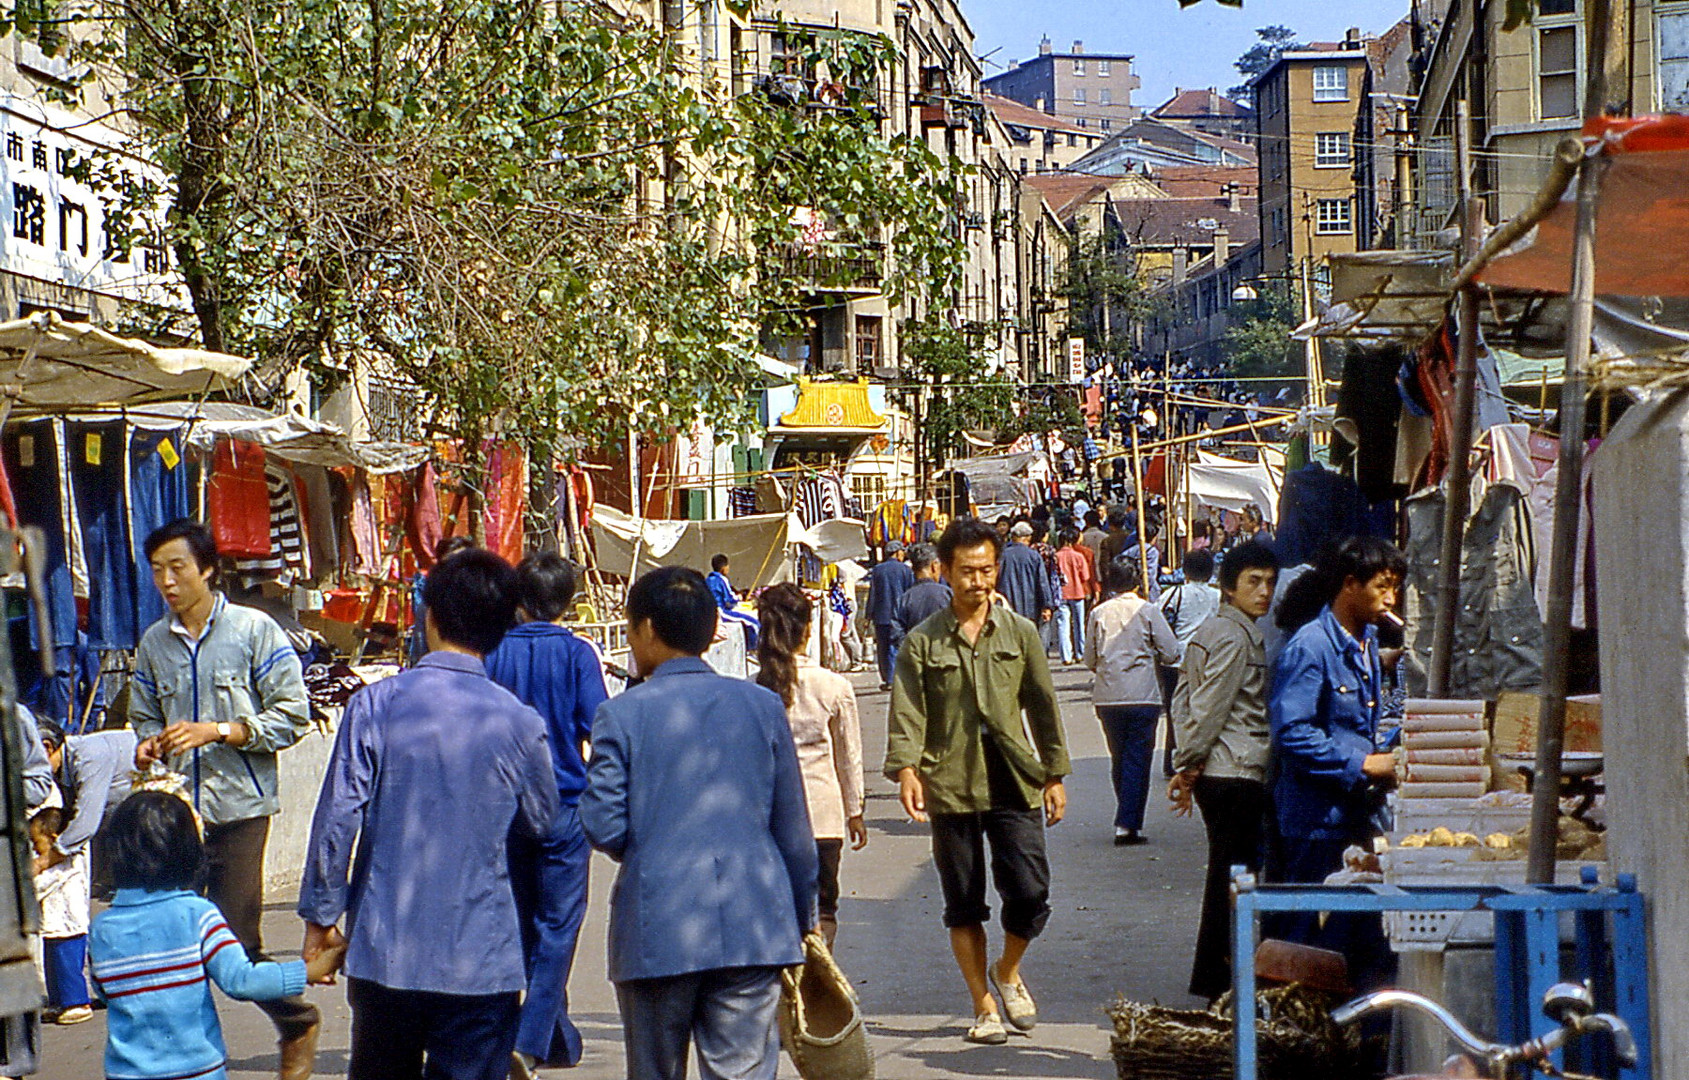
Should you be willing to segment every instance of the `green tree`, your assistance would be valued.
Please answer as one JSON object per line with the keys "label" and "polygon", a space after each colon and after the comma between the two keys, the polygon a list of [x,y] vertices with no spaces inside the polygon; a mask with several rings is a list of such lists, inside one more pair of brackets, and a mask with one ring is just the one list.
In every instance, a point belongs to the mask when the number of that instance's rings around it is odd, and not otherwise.
{"label": "green tree", "polygon": [[1253,90],[1249,84],[1250,80],[1269,69],[1284,52],[1300,48],[1301,44],[1297,39],[1296,32],[1285,26],[1277,24],[1256,29],[1257,43],[1244,53],[1233,65],[1244,77],[1243,83],[1228,90],[1228,95],[1236,100],[1250,102],[1254,100]]}
{"label": "green tree", "polygon": [[1070,243],[1065,273],[1056,290],[1067,301],[1068,335],[1084,338],[1088,356],[1112,357],[1124,355],[1130,350],[1130,325],[1147,313],[1146,289],[1136,270],[1137,259],[1129,243],[1119,233],[1086,231],[1081,225]]}
{"label": "green tree", "polygon": [[[872,262],[894,298],[919,287],[942,295],[962,264],[952,217],[963,169],[914,138],[884,133],[873,85],[894,70],[894,45],[884,37],[820,32],[803,40],[804,61],[838,92],[792,100],[770,87],[736,96],[688,78],[674,37],[597,5],[518,0],[127,0],[100,7],[70,40],[80,59],[119,81],[140,149],[164,170],[164,182],[131,184],[111,210],[131,223],[128,241],[162,242],[174,253],[205,345],[258,357],[262,390],[302,367],[323,385],[345,376],[352,360],[376,357],[423,389],[427,425],[463,438],[471,472],[484,436],[519,440],[539,459],[621,439],[630,427],[659,438],[701,416],[723,431],[750,425],[758,371],[752,362],[761,328],[801,310],[801,293]],[[117,161],[84,162],[89,181],[118,189]],[[147,236],[152,206],[168,206],[161,237]]]}
{"label": "green tree", "polygon": [[982,334],[970,327],[959,328],[937,319],[906,322],[903,327],[903,354],[907,367],[922,386],[920,437],[924,443],[923,464],[928,471],[940,468],[950,456],[966,456],[959,433],[972,430],[993,430],[1000,439],[1013,423],[1017,384],[1002,373],[987,373]]}
{"label": "green tree", "polygon": [[1292,342],[1289,336],[1297,324],[1295,304],[1282,282],[1271,282],[1258,293],[1257,299],[1235,303],[1232,309],[1237,318],[1221,340],[1227,373],[1238,378],[1285,378],[1288,385],[1305,376],[1298,343]]}

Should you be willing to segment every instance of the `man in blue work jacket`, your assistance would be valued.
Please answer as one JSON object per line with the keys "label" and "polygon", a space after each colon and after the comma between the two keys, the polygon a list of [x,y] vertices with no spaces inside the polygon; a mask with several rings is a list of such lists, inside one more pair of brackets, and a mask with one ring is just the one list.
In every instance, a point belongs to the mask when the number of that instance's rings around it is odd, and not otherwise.
{"label": "man in blue work jacket", "polygon": [[[1406,564],[1402,553],[1390,543],[1372,536],[1347,539],[1316,569],[1332,587],[1331,599],[1317,617],[1296,631],[1277,658],[1269,714],[1277,776],[1273,794],[1281,843],[1274,880],[1289,883],[1320,883],[1343,866],[1343,850],[1349,845],[1371,845],[1373,790],[1394,778],[1394,756],[1377,750],[1376,735],[1382,704],[1382,669],[1375,625],[1394,607]],[[1349,920],[1331,919],[1319,936],[1312,918],[1291,921],[1280,933],[1311,944],[1318,935],[1327,946],[1340,946],[1355,940]]]}

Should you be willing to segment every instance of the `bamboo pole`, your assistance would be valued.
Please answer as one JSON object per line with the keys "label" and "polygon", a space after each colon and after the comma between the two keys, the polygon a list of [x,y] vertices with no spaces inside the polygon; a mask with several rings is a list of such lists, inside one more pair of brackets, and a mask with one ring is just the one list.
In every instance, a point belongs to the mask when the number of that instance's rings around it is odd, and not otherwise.
{"label": "bamboo pole", "polygon": [[[1470,508],[1470,458],[1476,398],[1476,355],[1479,306],[1476,286],[1467,285],[1458,292],[1459,332],[1456,372],[1456,403],[1446,484],[1438,574],[1438,606],[1435,613],[1428,679],[1430,697],[1440,698],[1449,696],[1456,624],[1460,601],[1461,558],[1466,521]],[[1481,230],[1472,185],[1471,124],[1468,101],[1457,101],[1455,136],[1461,217],[1462,256],[1469,259],[1476,253]]]}
{"label": "bamboo pole", "polygon": [[[1598,152],[1584,155],[1579,166],[1566,358],[1559,408],[1560,445],[1543,655],[1543,683],[1536,750],[1527,881],[1535,884],[1552,883],[1555,870],[1574,579],[1580,521],[1586,416],[1586,370],[1591,350],[1595,277],[1595,245],[1599,194],[1608,159]],[[1584,107],[1585,120],[1597,117],[1604,110],[1614,27],[1612,0],[1589,0],[1585,8],[1588,77]],[[1621,22],[1616,36],[1624,36]]]}
{"label": "bamboo pole", "polygon": [[[1132,474],[1137,503],[1135,518],[1143,596],[1148,597],[1150,592],[1145,520],[1147,513],[1147,504],[1143,484],[1142,453],[1138,429],[1141,411],[1135,410],[1130,426]],[[1136,380],[1134,377],[1134,404],[1138,402],[1136,395]]]}

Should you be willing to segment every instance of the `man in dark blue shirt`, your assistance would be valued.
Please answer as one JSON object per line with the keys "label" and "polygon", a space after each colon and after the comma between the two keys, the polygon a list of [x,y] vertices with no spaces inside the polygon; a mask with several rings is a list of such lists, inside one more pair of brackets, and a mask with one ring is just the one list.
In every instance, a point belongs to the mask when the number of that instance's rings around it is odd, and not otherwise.
{"label": "man in dark blue shirt", "polygon": [[1010,542],[1003,550],[998,581],[998,590],[1016,612],[1039,626],[1047,622],[1055,607],[1056,602],[1048,570],[1042,556],[1029,545],[1034,529],[1027,522],[1019,522],[1010,529]]}
{"label": "man in dark blue shirt", "polygon": [[885,545],[886,557],[870,571],[869,582],[868,615],[875,628],[878,664],[881,677],[881,690],[889,690],[896,659],[896,607],[904,592],[914,585],[914,574],[904,560],[904,544],[894,539]]}
{"label": "man in dark blue shirt", "polygon": [[894,632],[898,643],[927,618],[952,604],[952,589],[942,578],[940,565],[935,547],[931,544],[921,543],[910,549],[909,560],[916,583],[902,594],[898,602],[895,614]]}
{"label": "man in dark blue shirt", "polygon": [[515,1050],[521,1059],[512,1075],[536,1065],[574,1066],[583,1052],[580,1033],[568,1017],[566,990],[580,928],[586,911],[590,849],[579,819],[578,804],[586,785],[585,746],[590,742],[593,717],[608,695],[596,647],[561,624],[578,584],[576,568],[553,552],[531,554],[518,566],[518,623],[486,659],[487,675],[540,713],[546,721],[559,799],[558,814],[551,833],[541,841],[512,840],[512,882],[523,923],[528,982]]}

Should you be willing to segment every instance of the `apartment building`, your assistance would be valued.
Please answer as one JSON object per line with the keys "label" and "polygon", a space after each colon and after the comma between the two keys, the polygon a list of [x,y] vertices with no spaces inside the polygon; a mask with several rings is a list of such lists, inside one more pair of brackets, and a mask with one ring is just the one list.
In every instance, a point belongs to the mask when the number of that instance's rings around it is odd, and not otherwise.
{"label": "apartment building", "polygon": [[1356,167],[1356,131],[1370,111],[1366,98],[1369,69],[1367,45],[1358,30],[1351,30],[1342,43],[1318,43],[1283,53],[1273,65],[1250,81],[1257,105],[1257,145],[1259,156],[1259,207],[1263,273],[1270,277],[1299,275],[1305,267],[1315,275],[1329,254],[1353,252],[1366,246],[1365,228],[1358,217],[1363,208]]}
{"label": "apartment building", "polygon": [[1153,118],[1187,125],[1203,132],[1246,141],[1253,139],[1255,132],[1254,112],[1248,105],[1231,100],[1212,87],[1204,89],[1190,89],[1176,88],[1173,97],[1148,113]]}
{"label": "apartment building", "polygon": [[1083,128],[1071,122],[987,91],[983,96],[984,102],[1007,131],[1011,143],[1006,152],[1011,166],[1022,176],[1064,171],[1093,150],[1103,141],[1104,136],[1096,130]]}
{"label": "apartment building", "polygon": [[1047,35],[1042,41],[1038,57],[1011,65],[1009,69],[985,80],[986,90],[1107,136],[1143,114],[1131,99],[1142,82],[1132,71],[1133,55],[1120,53],[1086,54],[1083,41],[1074,41],[1071,53],[1056,53]]}
{"label": "apartment building", "polygon": [[[1415,247],[1435,246],[1438,232],[1455,226],[1457,196],[1453,136],[1458,101],[1467,100],[1472,117],[1476,191],[1492,224],[1503,221],[1522,210],[1539,185],[1555,143],[1580,129],[1585,70],[1584,13],[1580,0],[1539,0],[1533,20],[1511,31],[1503,30],[1504,5],[1466,0],[1441,0],[1416,11],[1415,38],[1421,43],[1413,65],[1420,72],[1414,117],[1417,145],[1414,161],[1413,220],[1405,238]],[[1627,11],[1632,67],[1624,84],[1612,88],[1611,98],[1639,115],[1654,112],[1689,112],[1689,1],[1634,0]]]}

